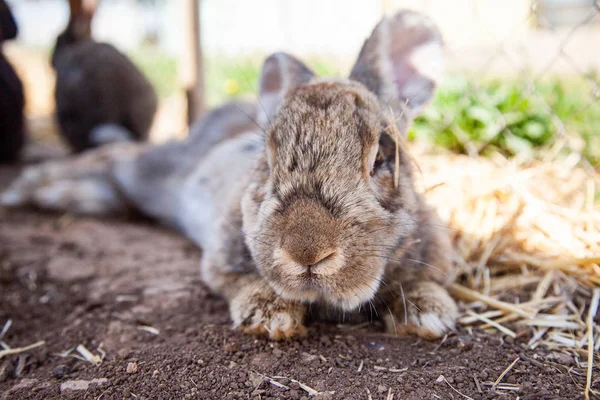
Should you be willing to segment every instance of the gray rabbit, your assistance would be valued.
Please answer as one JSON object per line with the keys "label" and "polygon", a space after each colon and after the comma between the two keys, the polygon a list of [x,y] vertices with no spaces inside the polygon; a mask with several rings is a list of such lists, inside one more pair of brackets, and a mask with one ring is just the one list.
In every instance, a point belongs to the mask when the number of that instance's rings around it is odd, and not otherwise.
{"label": "gray rabbit", "polygon": [[291,56],[280,52],[267,58],[262,69],[259,104],[229,104],[212,112],[193,128],[189,139],[160,146],[112,145],[83,156],[30,169],[3,195],[2,202],[13,205],[29,203],[56,209],[102,214],[134,207],[179,230],[203,248],[201,275],[205,284],[228,300],[234,326],[248,333],[283,339],[304,335],[308,310],[337,310],[338,315],[368,313],[372,307],[383,317],[391,333],[413,333],[428,339],[441,337],[454,327],[458,308],[444,287],[453,279],[452,246],[435,213],[414,188],[411,158],[396,133],[403,132],[433,96],[443,59],[441,37],[433,22],[419,13],[404,11],[381,21],[366,41],[348,79],[317,79],[309,68]]}

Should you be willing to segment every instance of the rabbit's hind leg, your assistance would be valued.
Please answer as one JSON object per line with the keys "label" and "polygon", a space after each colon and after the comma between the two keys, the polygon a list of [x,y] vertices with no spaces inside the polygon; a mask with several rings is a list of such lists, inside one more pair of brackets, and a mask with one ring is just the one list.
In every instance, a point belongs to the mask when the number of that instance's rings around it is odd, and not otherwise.
{"label": "rabbit's hind leg", "polygon": [[128,143],[119,143],[60,160],[54,160],[39,165],[28,167],[0,196],[0,204],[7,206],[21,206],[32,205],[40,208],[71,212],[79,214],[105,215],[126,212],[129,206],[127,201],[118,188],[113,178],[112,169],[115,163],[122,160],[137,156],[142,146]]}

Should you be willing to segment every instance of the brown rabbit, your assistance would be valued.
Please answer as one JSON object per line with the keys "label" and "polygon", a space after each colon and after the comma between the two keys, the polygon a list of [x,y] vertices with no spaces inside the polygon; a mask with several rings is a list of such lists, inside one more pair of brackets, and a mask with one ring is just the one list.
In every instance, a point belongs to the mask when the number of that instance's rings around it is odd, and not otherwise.
{"label": "brown rabbit", "polygon": [[[204,249],[201,271],[205,284],[228,300],[233,324],[247,333],[268,335],[272,340],[303,335],[308,306],[320,314],[336,309],[340,315],[367,313],[374,307],[392,332],[411,332],[425,338],[437,338],[453,328],[457,314],[456,304],[443,287],[453,278],[451,245],[435,214],[414,189],[411,159],[396,137],[390,136],[392,123],[401,133],[432,97],[443,55],[440,34],[429,18],[408,10],[381,21],[363,46],[349,79],[319,79],[297,59],[280,52],[266,59],[261,75],[259,112],[251,107],[229,106],[211,113],[206,120],[235,121],[234,114],[248,116],[234,133],[229,123],[204,123],[205,133],[192,135],[184,145],[173,144],[147,149],[136,148],[109,156],[104,169],[91,180],[67,167],[72,161],[31,171],[4,194],[4,203],[21,204],[30,201],[69,210],[96,199],[102,181],[105,199],[123,199],[150,215],[182,231]],[[254,115],[264,131],[249,124]],[[113,200],[103,211],[118,209]]]}
{"label": "brown rabbit", "polygon": [[55,91],[56,113],[61,135],[73,151],[81,151],[111,142],[132,140],[144,141],[148,138],[158,102],[154,89],[149,81],[127,56],[111,45],[94,41],[91,36],[91,25],[95,4],[83,6],[79,1],[71,1],[71,17],[65,30],[57,38],[51,61],[56,71],[56,86]]}

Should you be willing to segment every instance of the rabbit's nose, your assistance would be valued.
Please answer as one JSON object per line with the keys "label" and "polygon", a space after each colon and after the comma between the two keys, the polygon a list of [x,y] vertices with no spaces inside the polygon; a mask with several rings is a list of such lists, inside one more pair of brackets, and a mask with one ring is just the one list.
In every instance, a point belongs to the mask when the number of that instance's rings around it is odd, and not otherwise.
{"label": "rabbit's nose", "polygon": [[318,249],[312,248],[307,248],[297,249],[289,248],[283,249],[277,252],[277,256],[282,264],[286,265],[285,270],[294,275],[304,274],[329,275],[333,274],[341,268],[345,259],[338,250],[334,248],[322,248]]}
{"label": "rabbit's nose", "polygon": [[305,267],[310,268],[325,261],[326,259],[334,257],[335,253],[334,249],[328,246],[325,246],[317,241],[306,238],[293,238],[296,240],[287,240],[283,248],[291,260],[292,261]]}
{"label": "rabbit's nose", "polygon": [[318,253],[319,254],[307,263],[303,264],[301,263],[307,270],[309,273],[314,271],[319,265],[327,261],[335,258],[336,254],[335,250],[328,250],[324,252]]}

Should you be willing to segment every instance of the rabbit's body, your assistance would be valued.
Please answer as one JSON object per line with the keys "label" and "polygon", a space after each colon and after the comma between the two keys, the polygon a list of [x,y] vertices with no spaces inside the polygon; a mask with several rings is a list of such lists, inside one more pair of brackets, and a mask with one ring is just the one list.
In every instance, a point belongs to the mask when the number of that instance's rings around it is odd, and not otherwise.
{"label": "rabbit's body", "polygon": [[3,41],[16,38],[18,31],[17,26],[10,10],[4,0],[0,0],[0,122],[0,162],[11,162],[17,160],[25,143],[24,111],[25,103],[23,86],[16,72],[4,55],[1,48]]}
{"label": "rabbit's body", "polygon": [[[453,278],[452,251],[447,235],[433,212],[414,188],[411,160],[394,131],[405,132],[411,120],[432,96],[436,83],[427,66],[441,63],[441,43],[438,31],[428,19],[416,13],[403,12],[381,22],[364,45],[349,80],[319,79],[297,59],[280,52],[268,58],[263,66],[259,106],[226,106],[213,112],[200,124],[200,130],[183,142],[153,147],[109,148],[90,157],[89,164],[105,166],[82,175],[71,162],[47,167],[25,175],[4,196],[4,203],[21,204],[29,201],[59,209],[111,211],[130,204],[182,232],[203,248],[201,272],[204,283],[228,300],[234,325],[249,333],[265,334],[276,340],[305,334],[304,321],[310,306],[315,315],[380,314],[392,332],[408,331],[427,338],[439,337],[453,327],[458,310],[443,286]],[[107,207],[98,206],[98,193],[103,194]]]}
{"label": "rabbit's body", "polygon": [[58,37],[52,58],[52,62],[57,74],[55,93],[57,119],[62,135],[73,150],[81,151],[110,142],[123,140],[144,141],[148,136],[157,108],[157,97],[151,84],[129,58],[110,44],[97,42],[91,39],[91,16],[73,16],[65,32]]}
{"label": "rabbit's body", "polygon": [[0,122],[0,158],[0,162],[9,162],[16,161],[25,143],[24,110],[25,102],[23,86],[18,76],[9,62],[0,51]]}

